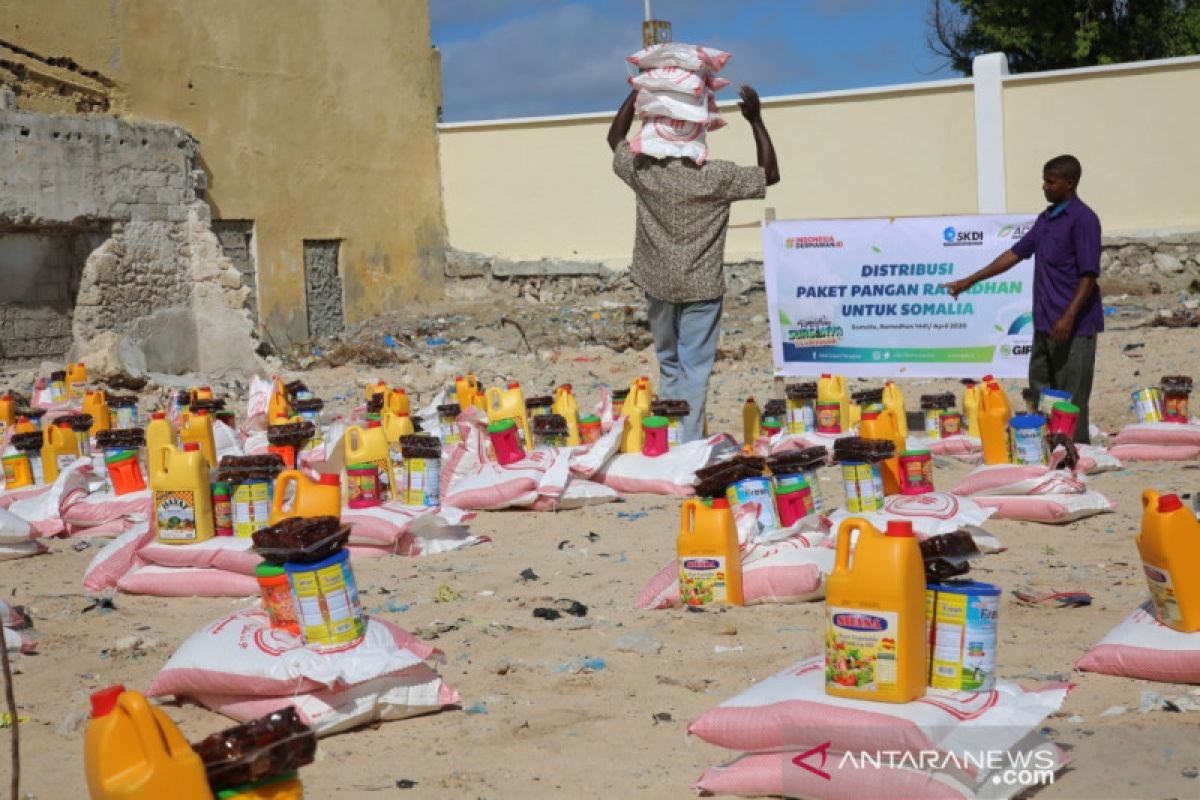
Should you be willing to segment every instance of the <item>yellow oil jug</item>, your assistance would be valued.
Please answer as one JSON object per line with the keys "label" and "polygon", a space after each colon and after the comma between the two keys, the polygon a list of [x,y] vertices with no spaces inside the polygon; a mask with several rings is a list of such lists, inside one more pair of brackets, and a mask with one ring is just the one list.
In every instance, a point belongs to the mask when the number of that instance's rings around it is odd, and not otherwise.
{"label": "yellow oil jug", "polygon": [[208,783],[205,766],[167,714],[149,704],[141,693],[126,690],[118,684],[91,695],[92,714],[85,733],[84,754],[86,779],[91,800],[135,800],[170,797],[174,800],[211,800],[213,796]]}
{"label": "yellow oil jug", "polygon": [[15,428],[16,423],[15,402],[10,394],[0,395],[0,441],[6,441],[5,438],[10,429]]}
{"label": "yellow oil jug", "polygon": [[860,423],[860,437],[868,439],[890,440],[896,447],[896,455],[880,462],[879,466],[885,495],[889,496],[901,493],[901,478],[899,456],[904,450],[904,440],[900,438],[894,411],[885,407],[882,411],[865,413]]}
{"label": "yellow oil jug", "polygon": [[747,397],[743,405],[743,440],[744,446],[752,448],[761,434],[761,409],[753,397]]}
{"label": "yellow oil jug", "polygon": [[512,419],[516,422],[518,434],[522,444],[527,449],[533,449],[533,439],[527,414],[524,395],[519,383],[511,382],[504,391],[494,387],[488,388],[486,394],[486,408],[489,424],[506,419]]}
{"label": "yellow oil jug", "polygon": [[188,400],[189,406],[193,403],[200,400],[210,400],[214,399],[214,395],[210,385],[190,388],[188,394]]}
{"label": "yellow oil jug", "polygon": [[862,419],[863,410],[861,405],[851,400],[847,406],[849,422],[850,427],[852,428],[860,424]]}
{"label": "yellow oil jug", "polygon": [[850,430],[849,396],[844,376],[826,373],[821,375],[818,381],[818,403],[838,403],[840,408],[839,415],[841,430],[845,432]]}
{"label": "yellow oil jug", "polygon": [[145,435],[147,462],[148,471],[153,474],[155,470],[162,470],[161,462],[164,452],[164,448],[176,448],[177,442],[174,429],[165,412],[157,411],[151,413],[151,419],[145,429]]}
{"label": "yellow oil jug", "polygon": [[643,421],[647,415],[643,411],[640,406],[630,405],[628,414],[624,415],[624,426],[622,430],[619,446],[619,453],[641,453],[644,445],[644,438]]}
{"label": "yellow oil jug", "polygon": [[349,426],[344,433],[343,443],[346,465],[371,464],[378,467],[380,499],[386,502],[397,496],[393,493],[392,463],[391,450],[384,430],[379,421],[370,421],[365,429],[358,425]]}
{"label": "yellow oil jug", "polygon": [[268,403],[268,424],[277,424],[277,421],[283,421],[290,420],[292,414],[285,384],[277,375],[273,380],[271,393]]}
{"label": "yellow oil jug", "polygon": [[111,413],[107,403],[107,396],[103,390],[91,391],[85,390],[82,401],[82,412],[91,416],[93,420],[92,426],[89,430],[89,435],[95,437],[98,432],[111,429]]}
{"label": "yellow oil jug", "polygon": [[981,437],[980,424],[980,410],[982,403],[983,387],[974,382],[965,385],[961,402],[967,425],[967,434],[974,437]]}
{"label": "yellow oil jug", "polygon": [[79,457],[78,439],[72,429],[68,426],[60,427],[49,423],[43,430],[43,445],[41,449],[41,458],[43,469],[44,483],[49,484],[54,483],[61,471],[76,461]]}
{"label": "yellow oil jug", "polygon": [[209,468],[215,468],[218,464],[212,426],[212,420],[205,409],[197,412],[183,412],[179,419],[179,438],[182,444],[193,442],[197,443]]}
{"label": "yellow oil jug", "polygon": [[36,432],[40,428],[26,416],[20,416],[17,420],[14,426],[14,432],[19,433]]}
{"label": "yellow oil jug", "polygon": [[281,472],[276,478],[274,485],[274,494],[269,521],[272,525],[285,518],[292,517],[340,516],[342,506],[340,476],[335,473],[320,474],[316,482],[300,471],[292,469]]}
{"label": "yellow oil jug", "polygon": [[[827,580],[825,652],[826,693],[835,696],[899,703],[912,701],[925,695],[928,646],[926,623],[926,586],[922,553],[909,521],[889,521],[885,535],[863,518],[850,517],[838,527],[835,569]],[[851,569],[851,532],[858,532]]]}
{"label": "yellow oil jug", "polygon": [[173,447],[165,447],[158,457],[149,457],[152,495],[152,522],[159,542],[169,544],[192,544],[212,538],[214,534],[214,524],[208,466],[197,442],[188,442],[181,451]]}
{"label": "yellow oil jug", "polygon": [[1151,489],[1143,492],[1143,516],[1136,542],[1158,620],[1164,625],[1180,632],[1189,633],[1200,631],[1200,523],[1193,512],[1174,494],[1159,495]]}
{"label": "yellow oil jug", "polygon": [[410,414],[410,400],[405,390],[401,387],[397,387],[388,392],[385,396],[384,409],[395,415],[403,414],[407,415]]}
{"label": "yellow oil jug", "polygon": [[[885,408],[893,412],[897,424],[899,439],[906,443],[908,434],[907,415],[904,396],[899,387],[892,381],[886,381],[884,387],[882,401]],[[902,444],[899,449],[900,453],[906,448],[906,444]]]}
{"label": "yellow oil jug", "polygon": [[700,606],[712,604],[744,605],[741,562],[737,528],[727,498],[714,498],[711,508],[695,497],[683,502],[680,529],[677,539],[677,553],[679,568],[679,584],[681,603],[686,606]]}
{"label": "yellow oil jug", "polygon": [[620,415],[628,415],[634,407],[640,409],[641,417],[650,416],[653,396],[652,385],[649,376],[640,376],[633,381],[620,411]]}
{"label": "yellow oil jug", "polygon": [[476,395],[481,393],[481,389],[477,378],[472,373],[465,376],[457,376],[455,379],[455,393],[460,409],[464,410],[475,403],[475,399]]}
{"label": "yellow oil jug", "polygon": [[386,409],[384,410],[381,421],[387,439],[390,445],[397,445],[401,436],[411,435],[415,434],[415,428],[407,411],[396,413]]}
{"label": "yellow oil jug", "polygon": [[88,371],[86,365],[81,362],[66,365],[66,391],[68,399],[80,399],[84,397],[88,380]]}
{"label": "yellow oil jug", "polygon": [[979,426],[983,455],[983,463],[988,465],[1009,464],[1008,425],[1011,418],[1011,412],[1006,395],[997,383],[991,382],[985,388],[981,398],[981,406],[979,412]]}
{"label": "yellow oil jug", "polygon": [[983,380],[983,393],[990,396],[994,404],[999,404],[1004,408],[1009,417],[1013,416],[1013,410],[1008,395],[1001,386],[991,375],[986,375]]}
{"label": "yellow oil jug", "polygon": [[562,416],[567,421],[568,433],[567,446],[577,446],[581,444],[579,429],[579,421],[578,404],[573,392],[571,384],[562,384],[554,390],[554,401],[551,409],[552,413]]}

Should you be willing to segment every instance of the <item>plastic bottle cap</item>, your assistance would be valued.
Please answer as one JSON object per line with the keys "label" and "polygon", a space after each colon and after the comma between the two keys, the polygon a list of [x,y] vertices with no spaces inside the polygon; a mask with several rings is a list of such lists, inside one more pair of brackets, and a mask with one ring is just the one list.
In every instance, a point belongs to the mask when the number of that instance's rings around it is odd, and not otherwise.
{"label": "plastic bottle cap", "polygon": [[156,411],[151,414],[152,419],[157,420],[166,419],[166,412]]}
{"label": "plastic bottle cap", "polygon": [[911,521],[905,520],[891,520],[887,522],[886,536],[890,537],[905,538],[913,538],[914,534]]}
{"label": "plastic bottle cap", "polygon": [[800,482],[787,484],[779,486],[775,489],[776,496],[789,494],[802,491],[810,488],[807,482],[803,478]]}
{"label": "plastic bottle cap", "polygon": [[318,482],[319,485],[340,485],[340,476],[337,474],[323,474],[319,475]]}
{"label": "plastic bottle cap", "polygon": [[723,497],[713,499],[711,507],[715,509],[729,509],[729,503],[728,499]]}
{"label": "plastic bottle cap", "polygon": [[184,452],[194,452],[200,450],[200,444],[196,442],[186,442],[183,447]]}
{"label": "plastic bottle cap", "polygon": [[990,374],[985,374],[982,379],[984,383],[990,383],[995,381],[994,376]]}
{"label": "plastic bottle cap", "polygon": [[833,374],[829,373],[822,373],[820,378],[831,378]]}
{"label": "plastic bottle cap", "polygon": [[201,408],[195,412],[197,416],[203,417],[207,416],[208,412],[207,408]]}
{"label": "plastic bottle cap", "polygon": [[1177,510],[1183,507],[1182,500],[1175,494],[1166,494],[1158,497],[1158,512],[1165,513]]}
{"label": "plastic bottle cap", "polygon": [[868,421],[875,420],[879,418],[879,412],[864,412],[862,415],[862,421]]}
{"label": "plastic bottle cap", "polygon": [[520,389],[520,385],[519,382],[512,382],[507,385],[508,390]]}
{"label": "plastic bottle cap", "polygon": [[375,428],[379,428],[381,426],[381,422],[377,419],[372,419],[368,421],[367,429]]}
{"label": "plastic bottle cap", "polygon": [[394,395],[395,394],[399,394],[403,395],[406,394],[406,390],[402,387],[398,387],[393,390]]}
{"label": "plastic bottle cap", "polygon": [[280,566],[263,562],[259,564],[255,567],[255,573],[256,577],[267,578],[276,577],[287,574],[285,569]]}
{"label": "plastic bottle cap", "polygon": [[569,384],[564,384],[560,387],[564,392],[568,393],[572,393],[572,385],[568,383]]}
{"label": "plastic bottle cap", "polygon": [[116,684],[92,694],[90,696],[93,719],[105,716],[113,711],[120,697],[126,690],[122,684]]}
{"label": "plastic bottle cap", "polygon": [[488,433],[499,433],[515,427],[515,420],[510,418],[508,419],[504,419],[493,422],[488,425]]}
{"label": "plastic bottle cap", "polygon": [[400,417],[404,417],[406,418],[410,416],[409,412],[405,412],[401,411],[403,412],[398,412],[397,411],[396,416]]}

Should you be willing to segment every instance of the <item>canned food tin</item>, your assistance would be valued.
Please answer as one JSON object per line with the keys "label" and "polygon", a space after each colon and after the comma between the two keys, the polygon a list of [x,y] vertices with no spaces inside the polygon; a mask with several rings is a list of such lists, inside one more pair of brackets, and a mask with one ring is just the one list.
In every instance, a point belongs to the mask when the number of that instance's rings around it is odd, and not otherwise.
{"label": "canned food tin", "polygon": [[1044,465],[1048,463],[1048,449],[1045,438],[1046,430],[1046,419],[1039,415],[1016,415],[1009,422],[1009,451],[1011,463],[1021,465]]}
{"label": "canned food tin", "polygon": [[927,621],[930,631],[928,682],[930,687],[955,691],[990,691],[995,683],[997,628],[1000,588],[994,585],[971,580],[928,584],[926,594]]}
{"label": "canned food tin", "polygon": [[1163,420],[1161,390],[1157,387],[1150,387],[1133,391],[1132,398],[1135,414],[1138,422],[1157,422]]}
{"label": "canned food tin", "polygon": [[269,524],[271,492],[271,482],[262,480],[239,483],[234,487],[232,497],[232,512],[235,535],[239,537],[250,537],[253,533]]}
{"label": "canned food tin", "polygon": [[925,410],[925,432],[927,437],[932,438],[940,438],[941,434],[940,418],[945,409],[935,408]]}
{"label": "canned food tin", "polygon": [[844,462],[841,467],[845,489],[847,509],[853,513],[877,511],[883,508],[884,494],[881,475],[877,464],[862,462]]}
{"label": "canned food tin", "polygon": [[317,650],[341,649],[361,641],[365,631],[365,624],[347,549],[341,551],[321,561],[311,564],[288,563],[284,565],[295,602],[295,612],[305,644]]}

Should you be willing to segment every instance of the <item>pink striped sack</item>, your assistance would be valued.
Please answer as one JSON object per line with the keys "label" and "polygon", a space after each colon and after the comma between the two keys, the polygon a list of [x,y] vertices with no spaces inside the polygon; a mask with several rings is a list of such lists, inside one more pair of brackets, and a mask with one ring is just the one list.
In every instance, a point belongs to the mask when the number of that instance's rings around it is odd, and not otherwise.
{"label": "pink striped sack", "polygon": [[5,646],[10,653],[32,653],[37,651],[37,642],[32,633],[32,622],[24,610],[0,599],[0,620],[2,620]]}
{"label": "pink striped sack", "polygon": [[1184,424],[1163,422],[1129,424],[1117,434],[1114,446],[1110,448],[1110,453],[1121,461],[1184,460],[1194,460],[1200,453],[1200,425],[1192,423]]}
{"label": "pink striped sack", "polygon": [[295,705],[303,718],[323,736],[376,720],[397,719],[434,711],[458,701],[458,694],[443,683],[426,661],[442,659],[442,654],[397,626],[379,618],[369,618],[364,640],[338,651],[318,653],[303,646],[299,638],[270,628],[266,615],[258,609],[246,609],[210,624],[184,642],[149,687],[146,694],[156,697],[171,695],[189,699],[239,720],[251,719],[286,705]]}
{"label": "pink striped sack", "polygon": [[688,158],[701,166],[707,159],[708,150],[706,140],[706,133],[726,126],[725,121],[719,117],[711,118],[706,122],[694,122],[658,116],[644,118],[642,126],[630,141],[631,151],[636,155],[645,155],[657,158]]}
{"label": "pink striped sack", "polygon": [[487,451],[486,432],[486,418],[482,411],[472,408],[461,413],[458,423],[462,441],[454,446],[444,460],[440,477],[442,505],[463,509],[484,510],[531,506],[541,498],[552,499],[562,496],[570,476],[569,456],[563,448],[531,450],[520,461],[503,466],[492,460]]}
{"label": "pink striped sack", "polygon": [[885,530],[888,520],[910,520],[917,536],[922,539],[963,529],[976,528],[993,515],[993,510],[982,507],[975,499],[942,492],[930,492],[917,495],[895,495],[886,497],[882,511],[852,513],[843,508],[838,508],[828,515],[835,529],[844,520],[851,517],[864,518],[879,530]]}
{"label": "pink striped sack", "polygon": [[719,72],[731,57],[729,53],[720,50],[678,42],[669,42],[650,46],[629,56],[625,59],[640,70],[670,67],[675,67],[695,72]]}
{"label": "pink striped sack", "polygon": [[270,626],[266,613],[257,608],[246,608],[210,623],[182,643],[147,689],[147,695],[154,697],[211,693],[268,697],[352,686],[414,667],[430,659],[441,660],[442,653],[396,625],[377,617],[369,617],[363,641],[340,650],[320,652],[305,647],[299,637]]}
{"label": "pink striped sack", "polygon": [[690,97],[700,98],[707,92],[716,92],[730,85],[730,81],[710,74],[699,73],[676,67],[663,67],[645,70],[628,78],[628,83],[636,89],[652,92],[669,92]]}
{"label": "pink striped sack", "polygon": [[1102,494],[1088,488],[1084,480],[1065,470],[1055,469],[1042,465],[981,465],[968,474],[952,492],[957,495],[969,496],[983,508],[993,509],[993,518],[1040,522],[1050,524],[1063,524],[1100,513],[1109,513],[1116,505]]}
{"label": "pink striped sack", "polygon": [[688,496],[694,493],[696,471],[737,451],[737,444],[727,434],[717,434],[706,440],[700,439],[682,444],[657,457],[648,457],[638,453],[618,454],[594,475],[595,480],[621,493],[641,493],[674,496]]}
{"label": "pink striped sack", "polygon": [[1029,692],[1007,681],[998,681],[994,689],[986,692],[954,692],[930,688],[924,697],[906,704],[888,704],[826,695],[823,656],[813,656],[797,663],[711,709],[689,725],[688,733],[716,746],[736,751],[757,752],[807,749],[823,745],[835,752],[921,752],[964,753],[985,749],[1005,751],[1019,744],[1047,715],[1056,712],[1073,686],[1057,682]]}
{"label": "pink striped sack", "polygon": [[974,498],[980,506],[994,511],[993,518],[1037,522],[1048,524],[1064,524],[1095,515],[1114,511],[1116,504],[1100,492],[1088,489],[1081,493],[1069,494],[1065,493],[1055,494],[1016,496],[991,495]]}
{"label": "pink striped sack", "polygon": [[[1061,749],[1037,734],[1030,734],[1025,741],[1003,753],[976,754],[976,762],[993,757],[1001,767],[974,776],[959,767],[968,759],[932,755],[916,758],[880,754],[872,761],[860,752],[841,753],[819,746],[802,750],[787,750],[775,753],[748,753],[723,766],[708,769],[693,786],[695,790],[717,795],[802,797],[826,800],[861,800],[865,798],[919,798],[923,800],[976,800],[982,796],[993,800],[1005,800],[1027,792],[1034,781],[1043,781],[1069,763],[1070,759]],[[1030,784],[1020,784],[1022,770],[1032,774]]]}
{"label": "pink striped sack", "polygon": [[67,528],[61,517],[63,509],[68,505],[85,496],[88,492],[88,478],[91,468],[88,460],[80,459],[62,471],[47,491],[24,497],[8,506],[8,511],[26,520],[32,528],[34,535],[42,537],[50,537],[63,533]]}
{"label": "pink striped sack", "polygon": [[635,110],[642,117],[662,117],[699,123],[706,123],[718,115],[718,108],[712,92],[705,92],[698,96],[670,91],[652,92],[641,88],[635,100]]}
{"label": "pink striped sack", "polygon": [[1200,684],[1200,633],[1181,633],[1161,624],[1155,617],[1152,601],[1147,601],[1114,628],[1098,643],[1076,662],[1075,667],[1081,670],[1123,677],[1171,683]]}
{"label": "pink striped sack", "polygon": [[351,544],[382,548],[396,555],[413,556],[437,554],[488,541],[488,537],[471,535],[463,524],[475,515],[458,508],[448,506],[441,508],[421,508],[393,503],[388,503],[376,507],[355,509],[344,507],[341,512],[342,522],[351,526]]}

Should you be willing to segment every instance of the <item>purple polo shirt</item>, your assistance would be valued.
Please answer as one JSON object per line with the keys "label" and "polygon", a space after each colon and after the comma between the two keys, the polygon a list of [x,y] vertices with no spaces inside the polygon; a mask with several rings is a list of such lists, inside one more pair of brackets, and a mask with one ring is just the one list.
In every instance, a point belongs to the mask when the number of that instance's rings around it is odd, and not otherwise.
{"label": "purple polo shirt", "polygon": [[[1033,314],[1035,331],[1049,333],[1068,308],[1078,287],[1080,277],[1087,274],[1100,275],[1101,225],[1098,216],[1076,196],[1064,204],[1050,207],[1039,215],[1031,229],[1011,249],[1022,261],[1034,255]],[[1091,336],[1104,330],[1104,324],[1100,292],[1098,285],[1080,310],[1072,336]]]}

